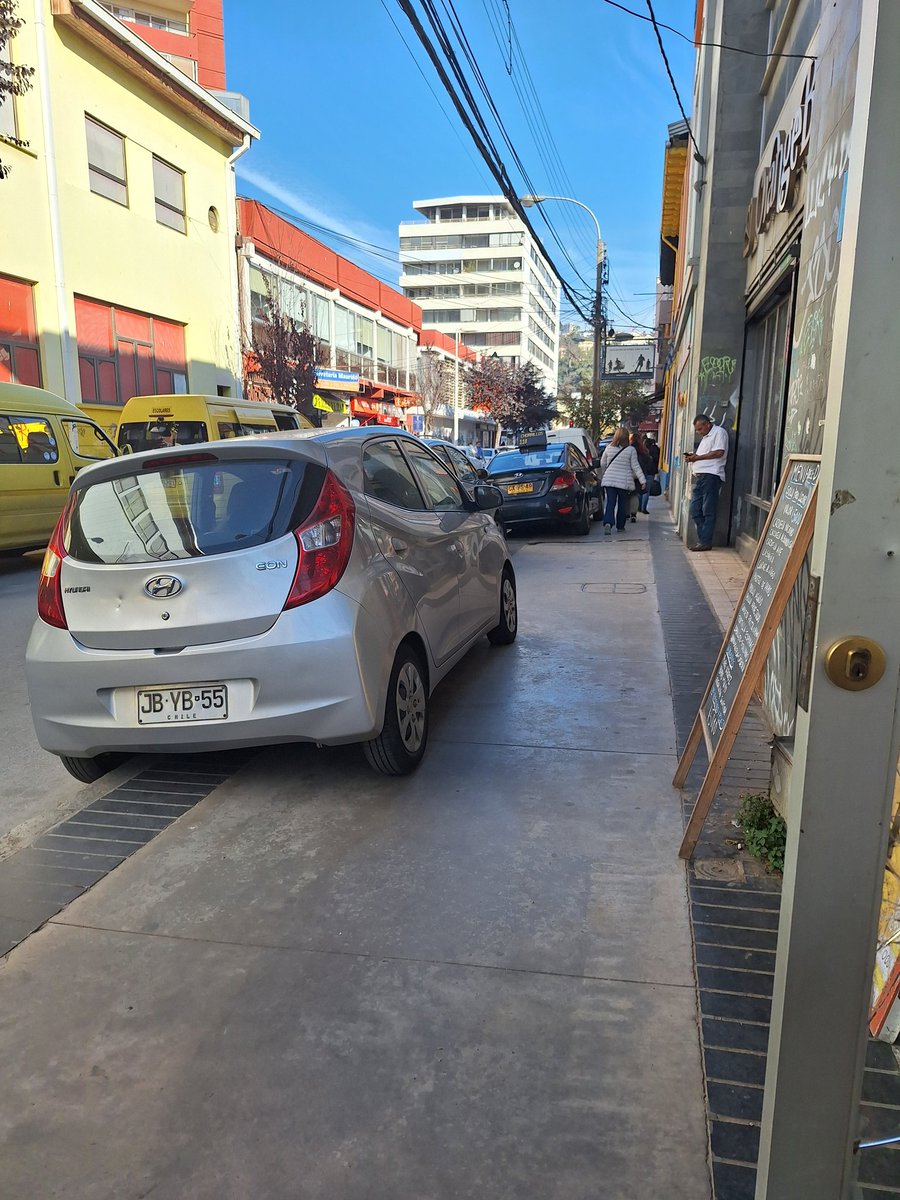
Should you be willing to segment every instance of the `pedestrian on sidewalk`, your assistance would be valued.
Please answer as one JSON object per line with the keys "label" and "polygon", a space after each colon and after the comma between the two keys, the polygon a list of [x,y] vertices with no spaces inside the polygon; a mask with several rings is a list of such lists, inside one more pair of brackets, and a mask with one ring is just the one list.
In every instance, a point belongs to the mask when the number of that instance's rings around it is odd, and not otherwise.
{"label": "pedestrian on sidewalk", "polygon": [[701,440],[695,451],[685,455],[685,461],[691,465],[693,483],[690,515],[697,528],[698,543],[692,547],[693,551],[709,551],[712,547],[712,539],[715,526],[719,494],[725,477],[725,464],[728,451],[728,433],[723,427],[714,425],[710,417],[702,413],[693,421],[694,429]]}
{"label": "pedestrian on sidewalk", "polygon": [[637,512],[648,514],[651,479],[656,477],[658,469],[658,449],[654,458],[650,444],[640,431],[632,431],[631,436],[631,444],[635,448],[640,466],[645,476],[646,484],[644,491],[632,496],[631,507],[631,521],[636,523],[636,516]]}
{"label": "pedestrian on sidewalk", "polygon": [[648,433],[647,437],[642,436],[643,450],[638,448],[639,461],[646,478],[647,486],[639,498],[639,511],[644,514],[649,514],[649,500],[651,496],[662,494],[658,482],[660,450],[657,444]]}
{"label": "pedestrian on sidewalk", "polygon": [[629,431],[624,427],[619,427],[601,459],[601,479],[605,492],[604,533],[610,535],[614,522],[619,533],[624,530],[629,511],[630,498],[633,493],[642,491],[646,481],[634,446],[629,443]]}

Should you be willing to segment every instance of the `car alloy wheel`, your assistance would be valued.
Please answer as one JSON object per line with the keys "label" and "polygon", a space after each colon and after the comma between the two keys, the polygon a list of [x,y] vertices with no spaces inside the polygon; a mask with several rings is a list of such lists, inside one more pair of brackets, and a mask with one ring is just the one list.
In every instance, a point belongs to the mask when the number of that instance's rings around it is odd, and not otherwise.
{"label": "car alloy wheel", "polygon": [[395,698],[400,736],[409,754],[416,754],[423,743],[425,732],[426,699],[422,680],[414,662],[408,661],[403,665],[398,678]]}
{"label": "car alloy wheel", "polygon": [[517,598],[515,580],[510,567],[508,565],[503,572],[500,591],[500,620],[497,626],[488,632],[487,636],[492,645],[499,645],[510,644],[515,640],[517,633]]}
{"label": "car alloy wheel", "polygon": [[408,642],[401,645],[395,658],[388,685],[383,729],[378,736],[365,743],[364,750],[367,760],[373,768],[386,775],[404,775],[414,770],[423,757],[427,743],[429,716],[427,678],[420,654],[414,646]]}

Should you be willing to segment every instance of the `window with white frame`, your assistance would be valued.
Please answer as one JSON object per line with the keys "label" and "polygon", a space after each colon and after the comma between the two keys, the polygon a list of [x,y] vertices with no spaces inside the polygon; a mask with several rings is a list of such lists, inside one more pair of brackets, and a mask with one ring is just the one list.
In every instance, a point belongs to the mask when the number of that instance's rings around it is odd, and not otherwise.
{"label": "window with white frame", "polygon": [[184,182],[184,173],[153,155],[153,173],[156,217],[157,222],[182,233],[186,233]]}
{"label": "window with white frame", "polygon": [[94,193],[110,199],[124,206],[128,206],[127,176],[126,171],[125,140],[123,136],[86,115],[85,118],[90,188]]}
{"label": "window with white frame", "polygon": [[[0,137],[16,140],[18,136],[14,97],[10,95],[0,95]],[[10,45],[7,41],[5,45],[0,45],[0,64],[11,65]],[[6,74],[0,65],[0,76]]]}
{"label": "window with white frame", "polygon": [[178,34],[186,35],[189,31],[187,19],[182,19],[149,11],[107,3],[101,3],[101,7],[120,20],[141,26]]}

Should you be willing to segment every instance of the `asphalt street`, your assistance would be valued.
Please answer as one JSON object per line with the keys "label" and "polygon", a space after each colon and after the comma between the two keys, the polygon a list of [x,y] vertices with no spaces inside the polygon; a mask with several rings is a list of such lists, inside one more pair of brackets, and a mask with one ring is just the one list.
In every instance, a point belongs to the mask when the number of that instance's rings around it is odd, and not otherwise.
{"label": "asphalt street", "polygon": [[[240,1198],[323,1200],[589,1200],[632,1200],[645,1196],[698,1200],[710,1195],[700,1054],[678,795],[671,789],[676,735],[645,523],[618,537],[536,535],[515,540],[521,635],[512,647],[477,646],[434,695],[430,747],[419,771],[399,781],[374,775],[357,748],[276,747],[258,752],[235,774],[11,952],[0,970],[2,1193],[5,1199]],[[33,606],[36,565],[0,564],[8,767],[0,791],[7,850],[111,788],[108,780],[84,790],[33,745],[20,664]]]}

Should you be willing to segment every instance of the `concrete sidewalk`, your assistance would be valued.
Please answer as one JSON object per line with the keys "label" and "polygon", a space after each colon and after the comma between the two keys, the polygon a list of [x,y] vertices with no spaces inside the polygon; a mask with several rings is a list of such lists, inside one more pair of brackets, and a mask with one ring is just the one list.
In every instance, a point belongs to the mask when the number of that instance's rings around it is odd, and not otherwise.
{"label": "concrete sidewalk", "polygon": [[4,1199],[247,1198],[322,1200],[589,1200],[702,1200],[710,1195],[707,1133],[685,868],[676,856],[682,828],[679,796],[670,788],[677,745],[646,520],[620,536],[540,537],[514,543],[522,630],[513,648],[478,647],[435,694],[429,755],[416,775],[398,782],[372,775],[354,749],[277,748],[264,752],[13,951],[0,974],[0,1053],[3,1059]]}

